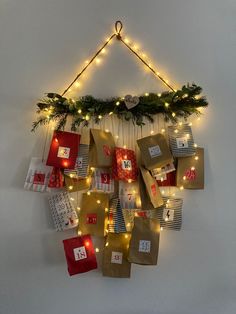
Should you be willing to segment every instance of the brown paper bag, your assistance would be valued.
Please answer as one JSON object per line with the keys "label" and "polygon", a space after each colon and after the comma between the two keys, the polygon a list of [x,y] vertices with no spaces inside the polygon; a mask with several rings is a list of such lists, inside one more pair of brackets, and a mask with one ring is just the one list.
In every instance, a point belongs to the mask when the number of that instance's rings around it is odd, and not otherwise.
{"label": "brown paper bag", "polygon": [[131,237],[129,249],[128,259],[131,263],[135,263],[145,265],[156,265],[157,263],[159,247],[160,227],[159,219],[151,218],[135,217],[134,220],[134,228],[133,226]]}
{"label": "brown paper bag", "polygon": [[149,171],[142,167],[140,167],[139,185],[141,202],[142,204],[142,209],[147,210],[157,208],[163,205],[164,203],[162,198],[161,193],[156,180],[152,177]]}
{"label": "brown paper bag", "polygon": [[96,129],[91,129],[90,132],[90,140],[89,161],[89,165],[92,167],[102,168],[103,167],[112,167],[113,154],[115,146],[115,143],[112,135],[110,132],[106,132],[102,130]]}
{"label": "brown paper bag", "polygon": [[79,229],[82,235],[89,234],[94,236],[98,236],[102,237],[105,236],[105,232],[107,227],[108,221],[108,216],[109,198],[106,193],[92,192],[84,193],[82,196],[81,206],[79,214]]}
{"label": "brown paper bag", "polygon": [[65,183],[67,191],[70,192],[80,191],[82,190],[89,189],[90,187],[91,182],[91,178],[89,177],[84,179],[67,176],[65,176]]}
{"label": "brown paper bag", "polygon": [[142,160],[143,163],[148,170],[151,170],[156,168],[160,168],[174,161],[170,151],[165,138],[162,134],[155,134],[157,135],[153,135],[137,140],[137,143],[139,147]]}
{"label": "brown paper bag", "polygon": [[106,239],[105,244],[103,255],[103,264],[102,268],[103,276],[123,278],[130,278],[131,265],[127,258],[128,256],[128,251],[130,238],[130,234],[125,233],[115,234],[109,233]]}
{"label": "brown paper bag", "polygon": [[197,148],[195,156],[178,158],[177,171],[177,186],[180,187],[182,186],[186,189],[204,189],[204,149],[202,148]]}

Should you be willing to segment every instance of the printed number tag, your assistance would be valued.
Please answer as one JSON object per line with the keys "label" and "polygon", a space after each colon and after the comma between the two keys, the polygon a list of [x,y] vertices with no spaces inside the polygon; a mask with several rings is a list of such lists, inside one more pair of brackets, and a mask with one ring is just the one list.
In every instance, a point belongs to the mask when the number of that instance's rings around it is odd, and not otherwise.
{"label": "printed number tag", "polygon": [[111,259],[111,263],[120,264],[122,264],[123,255],[124,254],[120,252],[116,252],[112,251]]}
{"label": "printed number tag", "polygon": [[78,157],[77,163],[77,167],[78,169],[82,169],[83,161],[83,157]]}
{"label": "printed number tag", "polygon": [[33,180],[33,184],[43,185],[45,180],[45,174],[37,173],[35,173],[34,176]]}
{"label": "printed number tag", "polygon": [[182,148],[188,148],[188,141],[186,137],[181,137],[183,138],[176,138],[177,148],[181,149]]}
{"label": "printed number tag", "polygon": [[106,145],[103,145],[103,151],[105,156],[111,156],[112,152],[110,146]]}
{"label": "printed number tag", "polygon": [[163,219],[166,221],[173,221],[174,219],[174,210],[172,209],[165,208],[163,212]]}
{"label": "printed number tag", "polygon": [[86,250],[84,246],[81,247],[77,248],[75,248],[73,249],[75,261],[80,261],[78,260],[86,259],[87,257],[87,255]]}
{"label": "printed number tag", "polygon": [[140,211],[138,212],[137,213],[138,217],[148,218],[147,217],[147,213],[144,211]]}
{"label": "printed number tag", "polygon": [[132,170],[132,165],[131,160],[122,160],[122,169],[125,170]]}
{"label": "printed number tag", "polygon": [[96,224],[97,222],[97,214],[87,214],[86,219],[86,223],[89,224]]}
{"label": "printed number tag", "polygon": [[110,179],[111,181],[110,174],[108,173],[101,173],[101,183],[104,184],[110,184]]}
{"label": "printed number tag", "polygon": [[154,158],[162,155],[161,149],[160,149],[159,145],[155,145],[157,146],[150,147],[148,148],[150,156],[152,157],[150,158]]}
{"label": "printed number tag", "polygon": [[59,146],[58,151],[57,157],[61,158],[65,158],[68,159],[70,154],[70,148],[67,147],[63,147]]}
{"label": "printed number tag", "polygon": [[194,181],[196,178],[196,170],[194,169],[195,170],[189,169],[188,169],[185,174],[187,180],[192,181]]}
{"label": "printed number tag", "polygon": [[157,195],[157,191],[156,186],[154,183],[152,186],[151,184],[151,191],[153,196],[156,196]]}
{"label": "printed number tag", "polygon": [[148,253],[150,253],[151,247],[151,241],[145,240],[140,240],[139,243],[139,252]]}

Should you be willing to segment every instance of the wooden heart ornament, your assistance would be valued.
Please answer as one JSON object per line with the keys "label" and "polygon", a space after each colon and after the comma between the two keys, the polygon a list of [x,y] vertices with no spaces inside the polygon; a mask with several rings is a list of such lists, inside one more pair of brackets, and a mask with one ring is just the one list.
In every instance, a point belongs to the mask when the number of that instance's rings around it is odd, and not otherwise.
{"label": "wooden heart ornament", "polygon": [[139,97],[130,95],[126,95],[124,99],[125,104],[128,109],[131,109],[138,105],[139,101]]}

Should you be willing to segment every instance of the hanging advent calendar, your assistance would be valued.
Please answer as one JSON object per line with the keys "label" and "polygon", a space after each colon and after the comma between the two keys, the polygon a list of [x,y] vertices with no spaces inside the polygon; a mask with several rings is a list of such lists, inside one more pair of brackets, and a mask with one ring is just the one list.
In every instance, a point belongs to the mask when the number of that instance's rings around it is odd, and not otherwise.
{"label": "hanging advent calendar", "polygon": [[[97,255],[102,254],[102,272],[103,276],[126,278],[130,277],[132,263],[144,265],[156,265],[158,261],[160,234],[163,229],[181,230],[183,199],[175,194],[181,189],[204,189],[204,149],[197,147],[192,129],[193,122],[188,119],[195,114],[200,120],[201,109],[208,105],[207,100],[201,94],[201,86],[187,84],[180,89],[175,89],[150,63],[147,59],[121,32],[123,25],[118,20],[115,24],[115,31],[92,57],[62,94],[48,93],[46,98],[37,104],[39,117],[33,124],[33,132],[39,125],[46,125],[47,130],[42,158],[32,158],[25,183],[25,189],[49,193],[48,202],[56,231],[65,232],[69,229],[75,229],[75,237],[67,238],[63,242],[69,275],[73,275],[97,269]],[[100,64],[100,58],[114,39],[119,42],[154,74],[169,90],[161,93],[147,93],[137,96],[123,95],[105,100],[86,95],[75,100],[73,94],[80,85],[80,76],[94,63]],[[102,247],[95,247],[96,238],[103,239]],[[52,126],[54,130],[49,145],[48,140]],[[49,151],[45,159],[46,147]]]}

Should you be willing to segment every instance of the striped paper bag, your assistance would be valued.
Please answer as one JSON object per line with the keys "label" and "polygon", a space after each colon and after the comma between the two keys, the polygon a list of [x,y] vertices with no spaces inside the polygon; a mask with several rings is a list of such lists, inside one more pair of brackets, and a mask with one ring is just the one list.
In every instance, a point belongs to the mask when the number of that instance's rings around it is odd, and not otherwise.
{"label": "striped paper bag", "polygon": [[65,169],[64,172],[65,175],[78,178],[86,178],[88,175],[88,168],[89,150],[89,145],[84,144],[80,144],[79,147],[78,155],[76,161],[74,169]]}
{"label": "striped paper bag", "polygon": [[113,193],[114,191],[114,180],[112,177],[111,170],[107,168],[101,169],[103,168],[95,168],[92,175],[91,190],[103,191],[104,192],[109,193]]}
{"label": "striped paper bag", "polygon": [[53,168],[50,166],[46,166],[44,162],[43,163],[41,158],[33,157],[31,160],[29,168],[25,182],[24,187],[24,189],[29,190],[40,192],[45,192],[47,188],[49,181],[50,175],[52,171]]}
{"label": "striped paper bag", "polygon": [[63,231],[65,230],[74,228],[78,226],[78,216],[70,200],[70,195],[66,192],[62,192],[49,197],[49,204],[54,224],[55,227],[57,231]]}
{"label": "striped paper bag", "polygon": [[119,198],[112,198],[110,201],[109,211],[109,215],[108,222],[109,226],[108,228],[109,232],[114,233],[121,233],[126,232],[126,230],[125,223]]}
{"label": "striped paper bag", "polygon": [[196,151],[196,149],[194,145],[194,141],[191,128],[188,124],[184,124],[182,125],[174,126],[170,126],[168,127],[168,131],[169,143],[173,157],[185,157],[195,155]]}
{"label": "striped paper bag", "polygon": [[128,182],[120,181],[119,184],[119,199],[120,197],[121,208],[134,209],[140,208],[141,204],[139,193],[139,186],[138,182],[126,183]]}
{"label": "striped paper bag", "polygon": [[159,219],[161,227],[164,229],[180,230],[182,225],[182,212],[183,200],[180,198],[173,198],[163,197],[164,203],[164,204],[163,208],[158,209],[156,213],[157,213],[157,218]]}

